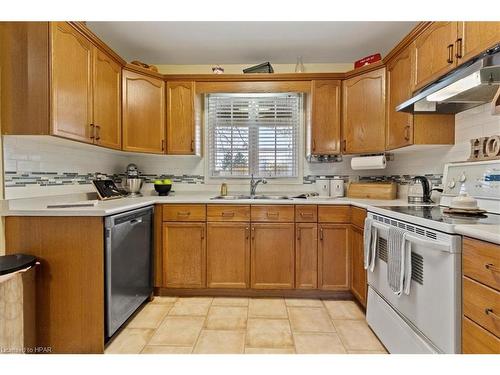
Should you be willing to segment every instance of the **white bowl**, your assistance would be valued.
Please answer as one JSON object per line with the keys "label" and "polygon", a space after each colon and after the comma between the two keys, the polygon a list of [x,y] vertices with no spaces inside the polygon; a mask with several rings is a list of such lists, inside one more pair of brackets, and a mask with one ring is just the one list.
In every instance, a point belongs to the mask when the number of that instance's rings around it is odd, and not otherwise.
{"label": "white bowl", "polygon": [[473,210],[478,209],[477,200],[467,194],[461,194],[458,196],[453,198],[450,205],[450,208],[456,209],[469,210]]}

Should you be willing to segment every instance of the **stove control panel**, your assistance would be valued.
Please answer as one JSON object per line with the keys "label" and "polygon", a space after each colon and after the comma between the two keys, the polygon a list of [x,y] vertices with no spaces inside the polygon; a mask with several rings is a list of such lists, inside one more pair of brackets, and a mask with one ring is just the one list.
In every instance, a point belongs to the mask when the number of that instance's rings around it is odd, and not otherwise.
{"label": "stove control panel", "polygon": [[444,188],[443,196],[457,196],[461,191],[465,191],[471,196],[478,198],[483,198],[496,200],[500,200],[500,160],[493,161],[454,163],[446,164],[443,184]]}

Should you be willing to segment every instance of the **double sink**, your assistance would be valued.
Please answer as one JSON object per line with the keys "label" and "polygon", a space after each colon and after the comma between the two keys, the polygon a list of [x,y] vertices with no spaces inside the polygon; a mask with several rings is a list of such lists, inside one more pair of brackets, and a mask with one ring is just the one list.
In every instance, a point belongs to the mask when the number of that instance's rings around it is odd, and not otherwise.
{"label": "double sink", "polygon": [[220,195],[212,198],[210,199],[219,200],[234,200],[253,199],[274,200],[292,200],[293,198],[283,195],[228,195],[224,196]]}

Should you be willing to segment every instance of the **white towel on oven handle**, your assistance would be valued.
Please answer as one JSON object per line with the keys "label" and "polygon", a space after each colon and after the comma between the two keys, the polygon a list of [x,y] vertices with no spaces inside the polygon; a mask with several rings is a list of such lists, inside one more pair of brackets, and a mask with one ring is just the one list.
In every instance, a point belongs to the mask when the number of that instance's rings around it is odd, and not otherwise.
{"label": "white towel on oven handle", "polygon": [[404,269],[403,273],[404,277],[402,287],[403,285],[403,291],[406,295],[410,294],[411,283],[412,273],[412,267],[411,246],[411,242],[408,238],[406,233],[403,234],[402,246],[401,250],[402,252]]}
{"label": "white towel on oven handle", "polygon": [[374,271],[377,249],[378,232],[376,228],[372,225],[373,221],[370,217],[366,217],[365,220],[364,231],[363,235],[364,245],[364,269],[368,269],[372,272]]}

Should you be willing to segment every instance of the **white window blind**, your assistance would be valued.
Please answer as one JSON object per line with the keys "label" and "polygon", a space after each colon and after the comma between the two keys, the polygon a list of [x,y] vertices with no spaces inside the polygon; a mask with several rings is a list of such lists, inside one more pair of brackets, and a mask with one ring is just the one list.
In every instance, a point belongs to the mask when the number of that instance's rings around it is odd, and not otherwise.
{"label": "white window blind", "polygon": [[207,98],[207,108],[209,164],[211,177],[248,177],[252,174],[261,177],[296,177],[298,166],[298,134],[300,123],[302,96],[298,94],[209,94]]}

